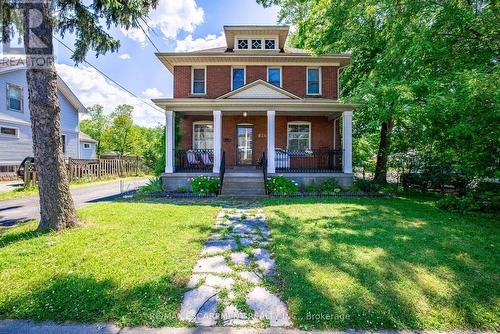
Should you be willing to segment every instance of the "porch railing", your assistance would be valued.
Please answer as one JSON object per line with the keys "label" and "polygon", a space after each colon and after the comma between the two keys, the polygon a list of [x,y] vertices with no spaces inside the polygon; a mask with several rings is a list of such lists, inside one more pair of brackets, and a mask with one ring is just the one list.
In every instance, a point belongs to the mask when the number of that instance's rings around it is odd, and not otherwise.
{"label": "porch railing", "polygon": [[225,170],[225,151],[223,151],[220,165],[219,174],[220,182],[218,195],[222,194],[223,182],[224,182]]}
{"label": "porch railing", "polygon": [[267,166],[268,162],[267,159],[266,154],[267,153],[263,152],[262,157],[262,164],[263,174],[264,186],[266,195],[268,195],[269,194],[267,186]]}
{"label": "porch railing", "polygon": [[176,149],[174,152],[174,166],[176,172],[213,172],[214,156],[214,152],[212,149],[192,150],[185,150]]}
{"label": "porch railing", "polygon": [[277,172],[293,172],[298,173],[305,172],[303,173],[312,172],[342,172],[342,168],[343,150],[323,149],[301,150],[279,150],[277,149],[275,153],[275,166]]}

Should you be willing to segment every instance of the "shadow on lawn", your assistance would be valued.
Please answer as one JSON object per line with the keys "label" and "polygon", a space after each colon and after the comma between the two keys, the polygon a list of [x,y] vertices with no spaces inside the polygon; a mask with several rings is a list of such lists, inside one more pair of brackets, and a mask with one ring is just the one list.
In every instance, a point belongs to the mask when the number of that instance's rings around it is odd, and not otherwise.
{"label": "shadow on lawn", "polygon": [[[499,295],[498,224],[493,220],[468,221],[457,215],[441,212],[426,204],[403,200],[316,200],[270,201],[264,203],[275,216],[269,218],[273,239],[273,246],[280,275],[277,283],[288,303],[296,324],[303,327],[376,329],[389,328],[472,328],[497,329],[498,316],[495,312]],[[323,204],[332,203],[332,215],[322,215],[307,208],[306,204]],[[287,204],[297,204],[302,211],[291,211]],[[311,218],[303,218],[310,213]]]}
{"label": "shadow on lawn", "polygon": [[107,322],[112,321],[118,324],[126,324],[130,326],[149,324],[153,326],[172,325],[180,323],[176,320],[176,312],[185,289],[175,276],[163,276],[159,280],[142,284],[129,289],[123,289],[110,279],[100,280],[88,275],[72,274],[66,274],[57,276],[38,285],[23,293],[12,298],[0,305],[0,318],[28,319],[37,321],[50,320],[58,322],[73,321],[86,323]]}

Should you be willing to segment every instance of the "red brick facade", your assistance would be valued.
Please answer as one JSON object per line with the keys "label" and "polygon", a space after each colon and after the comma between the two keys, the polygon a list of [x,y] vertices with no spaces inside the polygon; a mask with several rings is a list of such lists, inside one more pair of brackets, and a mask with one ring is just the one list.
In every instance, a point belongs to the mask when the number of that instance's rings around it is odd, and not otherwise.
{"label": "red brick facade", "polygon": [[[231,90],[231,66],[227,65],[212,65],[207,67],[206,77],[207,81],[206,86],[206,95],[200,96],[206,98],[215,98],[224,94]],[[306,97],[306,66],[282,66],[282,88],[300,97]],[[191,93],[191,66],[174,66],[174,98],[183,98],[194,97]],[[322,95],[318,97],[333,99],[338,99],[338,67],[330,66],[321,66]],[[259,79],[267,81],[267,66],[258,66],[250,65],[246,67],[246,83],[248,84]]]}
{"label": "red brick facade", "polygon": [[[311,149],[332,148],[340,149],[341,145],[340,136],[340,118],[335,121],[323,116],[276,116],[275,133],[275,142],[276,148],[286,148],[287,144],[287,126],[288,122],[298,121],[311,122]],[[226,166],[232,166],[236,165],[236,145],[237,147],[236,133],[238,124],[251,124],[253,128],[253,162],[255,165],[267,148],[267,116],[222,116],[222,148],[226,155]],[[179,147],[186,150],[192,148],[192,142],[193,122],[200,121],[213,121],[212,116],[184,116],[181,123],[182,139]],[[334,128],[336,128],[336,134],[334,135]]]}

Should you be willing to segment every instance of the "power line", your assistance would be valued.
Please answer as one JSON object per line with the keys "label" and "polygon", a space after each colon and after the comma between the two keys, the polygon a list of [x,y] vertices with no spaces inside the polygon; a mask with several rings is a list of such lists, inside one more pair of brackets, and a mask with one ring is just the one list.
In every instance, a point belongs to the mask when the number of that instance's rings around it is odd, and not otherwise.
{"label": "power line", "polygon": [[[155,106],[150,104],[146,101],[139,97],[135,94],[110,77],[94,65],[86,60],[84,58],[84,62],[93,68],[106,78],[125,91],[143,103],[154,109],[156,111],[163,113],[163,111],[161,111]],[[74,50],[72,49],[67,45],[55,36],[54,37],[57,41],[71,52],[74,53]]]}
{"label": "power line", "polygon": [[[146,37],[156,50],[159,54],[160,53],[159,49],[157,47],[149,36],[148,34],[137,19],[136,18],[136,22],[137,24],[140,28]],[[146,24],[146,25],[148,24],[144,21]]]}

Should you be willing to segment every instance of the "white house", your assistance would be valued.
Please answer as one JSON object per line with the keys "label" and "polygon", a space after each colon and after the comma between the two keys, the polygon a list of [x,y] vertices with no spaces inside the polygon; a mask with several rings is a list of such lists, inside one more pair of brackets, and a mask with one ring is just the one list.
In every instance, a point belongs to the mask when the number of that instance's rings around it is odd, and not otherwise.
{"label": "white house", "polygon": [[[0,67],[0,174],[14,173],[24,158],[33,156],[32,137],[28,96],[28,91],[25,66],[13,66],[9,67]],[[83,140],[80,144],[79,118],[81,112],[85,114],[86,110],[83,105],[62,79],[58,76],[58,96],[61,108],[61,122],[63,150],[65,158],[95,158],[95,145],[87,135],[83,136]],[[82,147],[86,148],[84,153]],[[90,147],[86,143],[90,143]]]}

